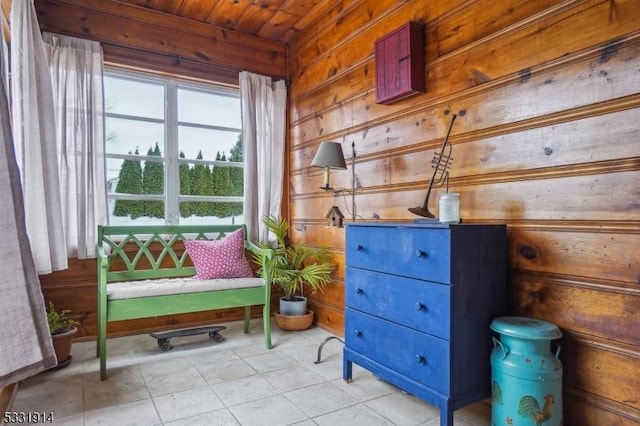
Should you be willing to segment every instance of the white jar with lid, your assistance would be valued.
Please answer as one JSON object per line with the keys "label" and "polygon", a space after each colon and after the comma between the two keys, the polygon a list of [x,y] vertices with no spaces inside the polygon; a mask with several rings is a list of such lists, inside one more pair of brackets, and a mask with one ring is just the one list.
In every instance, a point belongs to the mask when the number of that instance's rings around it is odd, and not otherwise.
{"label": "white jar with lid", "polygon": [[459,201],[459,193],[444,193],[440,195],[439,204],[439,222],[445,224],[455,224],[460,222]]}

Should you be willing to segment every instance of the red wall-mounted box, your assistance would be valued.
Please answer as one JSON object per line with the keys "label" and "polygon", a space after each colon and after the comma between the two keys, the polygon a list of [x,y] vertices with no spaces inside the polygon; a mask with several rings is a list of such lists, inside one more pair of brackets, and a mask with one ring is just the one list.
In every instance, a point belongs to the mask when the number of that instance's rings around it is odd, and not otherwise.
{"label": "red wall-mounted box", "polygon": [[376,103],[383,104],[389,104],[412,95],[425,92],[425,62],[424,55],[425,47],[424,42],[425,36],[424,25],[414,22],[410,22],[375,41],[376,87]]}

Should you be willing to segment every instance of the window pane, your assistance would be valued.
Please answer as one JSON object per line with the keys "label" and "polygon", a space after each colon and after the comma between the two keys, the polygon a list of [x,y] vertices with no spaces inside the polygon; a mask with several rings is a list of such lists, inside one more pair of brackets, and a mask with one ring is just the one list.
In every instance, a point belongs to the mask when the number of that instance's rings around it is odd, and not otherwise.
{"label": "window pane", "polygon": [[[198,128],[183,126],[179,126],[178,132],[179,136],[179,151],[188,159],[202,159],[211,161],[215,161],[218,153],[223,154],[227,160],[232,156],[232,151],[235,146],[240,143],[239,138],[240,133]],[[240,156],[242,151],[240,144]],[[200,152],[202,158],[198,158]]]}
{"label": "window pane", "polygon": [[144,216],[139,216],[135,214],[130,214],[122,215],[115,211],[117,209],[126,209],[130,211],[138,211],[142,209],[141,205],[136,203],[144,203],[141,201],[117,200],[109,199],[108,204],[109,225],[165,225],[165,219],[163,218]]}
{"label": "window pane", "polygon": [[135,221],[136,224],[164,224],[164,202],[153,200],[129,200],[115,199],[109,198],[109,212],[110,224],[126,224],[131,221]]}
{"label": "window pane", "polygon": [[105,75],[104,80],[104,88],[106,100],[106,107],[107,113],[123,114],[158,119],[164,119],[164,85],[161,84],[121,78],[117,78],[112,75]]}
{"label": "window pane", "polygon": [[228,167],[221,165],[212,166],[199,164],[194,165],[183,163],[179,165],[179,191],[180,195],[210,196],[241,196],[244,194],[243,187],[243,169],[238,167]]}
{"label": "window pane", "polygon": [[116,193],[116,189],[118,185],[119,177],[121,171],[123,167],[124,160],[122,159],[106,158],[107,172],[107,191],[109,194]]}
{"label": "window pane", "polygon": [[140,155],[147,155],[150,149],[154,151],[157,143],[161,156],[164,157],[163,149],[164,147],[164,125],[161,123],[154,123],[120,118],[106,117],[105,123],[107,131],[106,152],[110,154],[135,154],[137,150]]}
{"label": "window pane", "polygon": [[242,203],[225,203],[203,202],[180,202],[180,224],[243,224]]}
{"label": "window pane", "polygon": [[164,195],[165,167],[163,162],[145,161],[130,159],[121,159],[107,158],[108,179],[107,186],[109,194],[123,194],[138,195],[139,199],[131,200],[115,199],[111,196],[109,202],[109,212],[112,225],[114,217],[123,217],[125,222],[116,221],[125,224],[127,219],[150,218],[165,219],[165,210],[164,201],[145,198],[146,195]]}
{"label": "window pane", "polygon": [[240,98],[182,88],[178,88],[178,121],[231,128],[241,128],[240,109]]}

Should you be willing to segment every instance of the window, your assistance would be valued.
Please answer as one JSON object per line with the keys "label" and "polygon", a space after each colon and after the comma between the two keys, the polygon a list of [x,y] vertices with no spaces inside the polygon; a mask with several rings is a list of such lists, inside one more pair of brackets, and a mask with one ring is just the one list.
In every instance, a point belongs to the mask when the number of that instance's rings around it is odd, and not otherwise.
{"label": "window", "polygon": [[104,82],[106,105],[106,133],[108,210],[110,224],[153,224],[242,223],[243,166],[239,92],[235,89],[187,82],[179,80],[109,69],[105,73]]}

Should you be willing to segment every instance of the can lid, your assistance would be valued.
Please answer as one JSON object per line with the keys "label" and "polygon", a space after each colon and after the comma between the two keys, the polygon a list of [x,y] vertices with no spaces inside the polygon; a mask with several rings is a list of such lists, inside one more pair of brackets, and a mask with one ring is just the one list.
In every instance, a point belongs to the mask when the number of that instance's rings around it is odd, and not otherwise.
{"label": "can lid", "polygon": [[549,340],[561,338],[562,333],[556,325],[539,319],[524,317],[500,317],[493,320],[490,327],[493,331],[504,335],[521,338],[535,340]]}

